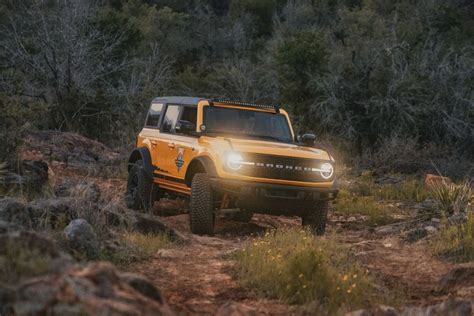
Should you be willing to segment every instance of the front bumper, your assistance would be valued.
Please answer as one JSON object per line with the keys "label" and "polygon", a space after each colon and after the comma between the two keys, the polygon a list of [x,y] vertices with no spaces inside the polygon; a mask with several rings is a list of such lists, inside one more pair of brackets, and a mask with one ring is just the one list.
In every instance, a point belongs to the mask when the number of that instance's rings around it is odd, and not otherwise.
{"label": "front bumper", "polygon": [[273,184],[234,180],[218,178],[211,178],[213,190],[222,193],[226,193],[235,198],[237,207],[263,213],[280,214],[296,214],[301,211],[314,207],[316,201],[324,201],[333,200],[337,197],[338,191],[336,181],[331,188],[326,188]]}

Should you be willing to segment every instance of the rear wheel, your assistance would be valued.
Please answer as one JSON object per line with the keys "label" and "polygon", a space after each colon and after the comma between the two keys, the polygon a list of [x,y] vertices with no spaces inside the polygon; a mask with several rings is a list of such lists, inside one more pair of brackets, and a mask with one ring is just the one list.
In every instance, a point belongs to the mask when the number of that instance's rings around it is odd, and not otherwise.
{"label": "rear wheel", "polygon": [[126,201],[127,207],[136,210],[146,210],[150,209],[153,205],[155,193],[158,187],[153,184],[153,180],[145,172],[142,160],[137,160],[134,164],[130,170],[128,179],[127,184]]}
{"label": "rear wheel", "polygon": [[302,217],[302,222],[303,226],[307,226],[311,229],[314,234],[319,235],[324,235],[326,227],[328,211],[329,207],[329,201],[318,201],[314,207],[306,212]]}
{"label": "rear wheel", "polygon": [[215,218],[214,207],[213,192],[210,179],[208,175],[204,173],[199,173],[194,175],[191,186],[191,192],[189,208],[190,224],[191,232],[195,234],[202,234],[213,235],[214,231]]}

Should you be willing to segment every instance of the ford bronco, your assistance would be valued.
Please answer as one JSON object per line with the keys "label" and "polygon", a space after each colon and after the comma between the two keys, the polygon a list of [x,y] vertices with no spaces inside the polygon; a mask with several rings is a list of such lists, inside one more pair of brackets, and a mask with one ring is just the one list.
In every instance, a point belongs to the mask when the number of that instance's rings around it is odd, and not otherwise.
{"label": "ford bronco", "polygon": [[307,134],[300,137],[295,135],[287,112],[277,106],[190,97],[159,97],[152,101],[144,127],[137,137],[136,146],[128,159],[127,206],[133,209],[148,209],[165,194],[189,198],[190,229],[195,234],[213,234],[217,210],[236,210],[236,220],[249,221],[254,213],[297,216],[302,217],[302,224],[310,227],[317,234],[323,234],[325,230],[329,201],[337,197],[338,190],[336,186],[334,160],[329,152],[315,147],[315,135]]}

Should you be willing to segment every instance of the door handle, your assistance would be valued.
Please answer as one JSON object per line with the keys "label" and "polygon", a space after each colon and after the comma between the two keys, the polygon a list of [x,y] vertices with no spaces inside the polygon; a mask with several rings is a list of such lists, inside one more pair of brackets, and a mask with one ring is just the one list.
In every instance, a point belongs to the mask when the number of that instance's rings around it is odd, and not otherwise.
{"label": "door handle", "polygon": [[175,143],[168,143],[168,147],[171,149],[175,148]]}
{"label": "door handle", "polygon": [[154,148],[157,144],[157,141],[152,140],[151,143],[151,144]]}

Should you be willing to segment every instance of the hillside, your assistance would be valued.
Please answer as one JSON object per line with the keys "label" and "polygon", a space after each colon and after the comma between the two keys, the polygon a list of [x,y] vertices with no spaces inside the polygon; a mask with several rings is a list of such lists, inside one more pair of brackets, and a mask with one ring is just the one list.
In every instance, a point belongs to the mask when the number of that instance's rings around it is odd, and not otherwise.
{"label": "hillside", "polygon": [[[192,235],[189,230],[186,202],[165,200],[156,203],[152,215],[126,209],[123,200],[125,183],[122,164],[123,157],[106,146],[75,134],[44,131],[31,134],[19,152],[26,166],[38,165],[41,160],[48,168],[43,182],[25,173],[22,191],[11,190],[8,197],[0,200],[1,238],[4,246],[0,248],[2,292],[2,314],[77,313],[130,315],[141,314],[228,315],[233,312],[237,315],[269,314],[274,315],[326,313],[327,307],[271,295],[257,283],[247,282],[252,269],[241,270],[247,259],[240,254],[245,250],[259,257],[272,250],[288,251],[288,260],[300,247],[304,254],[312,251],[301,228],[299,218],[255,215],[249,224],[234,222],[228,214],[219,215],[215,237]],[[315,239],[316,244],[327,245],[324,254],[332,257],[331,248],[335,247],[351,262],[350,269],[366,275],[359,275],[357,281],[360,287],[367,281],[370,289],[358,294],[355,287],[347,306],[337,306],[338,313],[363,308],[378,315],[445,315],[470,315],[474,304],[473,280],[474,266],[456,261],[465,261],[462,256],[437,253],[433,246],[448,225],[434,215],[428,216],[435,206],[422,181],[397,175],[370,179],[367,174],[356,178],[346,170],[343,175],[343,191],[351,192],[350,207],[346,205],[345,192],[331,210],[327,235]],[[286,234],[285,239],[299,244],[286,250],[284,243],[279,246],[264,246],[278,243],[279,234]],[[369,191],[376,188],[384,192],[373,200]],[[261,257],[270,275],[273,264]],[[37,291],[51,294],[38,296],[27,295]],[[457,220],[471,223],[472,219],[457,216]],[[377,215],[370,211],[371,206],[379,208]],[[326,298],[331,302],[334,298],[330,295]],[[340,259],[333,258],[332,265]]]}

